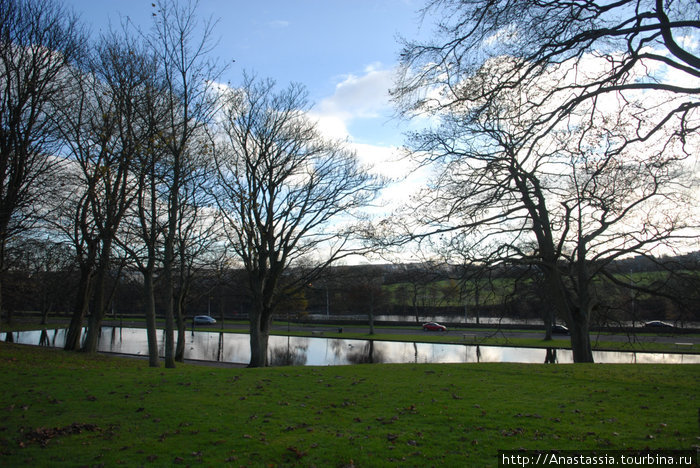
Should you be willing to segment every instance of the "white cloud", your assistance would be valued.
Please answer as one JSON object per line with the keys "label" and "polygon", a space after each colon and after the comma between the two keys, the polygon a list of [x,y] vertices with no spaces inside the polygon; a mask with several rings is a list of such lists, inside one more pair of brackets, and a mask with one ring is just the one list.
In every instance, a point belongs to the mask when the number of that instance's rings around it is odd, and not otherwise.
{"label": "white cloud", "polygon": [[269,22],[268,21],[268,26],[274,29],[282,29],[287,27],[291,24],[289,21],[283,20],[274,20]]}
{"label": "white cloud", "polygon": [[697,37],[689,35],[685,35],[677,39],[680,46],[686,49],[695,50],[699,49],[699,42]]}
{"label": "white cloud", "polygon": [[[380,219],[386,217],[408,201],[408,197],[414,194],[426,183],[427,173],[426,168],[417,168],[415,163],[403,157],[402,150],[394,145],[381,144],[381,140],[395,141],[397,132],[402,131],[394,126],[385,126],[393,114],[393,109],[388,91],[394,86],[395,69],[383,67],[379,64],[372,64],[364,69],[362,74],[348,74],[338,82],[332,95],[322,99],[309,115],[317,120],[320,131],[328,137],[347,140],[349,147],[355,150],[361,163],[370,167],[372,173],[387,178],[390,182],[373,205],[366,212]],[[392,134],[377,137],[377,132],[380,128]],[[370,127],[370,134],[361,134]]]}
{"label": "white cloud", "polygon": [[365,68],[363,74],[359,75],[351,74],[347,75],[337,84],[333,95],[323,99],[309,115],[318,120],[320,130],[330,137],[348,139],[359,135],[350,135],[348,128],[352,122],[361,119],[373,119],[382,118],[386,119],[391,110],[389,98],[389,89],[393,86],[394,70],[382,68],[380,64],[373,64]]}
{"label": "white cloud", "polygon": [[359,76],[352,74],[348,75],[344,80],[337,84],[334,95],[321,101],[319,105],[319,110],[324,113],[340,114],[349,118],[372,118],[377,117],[390,108],[389,97],[389,89],[393,86],[394,74],[394,69],[382,69],[380,64],[374,64],[365,68],[363,75]]}

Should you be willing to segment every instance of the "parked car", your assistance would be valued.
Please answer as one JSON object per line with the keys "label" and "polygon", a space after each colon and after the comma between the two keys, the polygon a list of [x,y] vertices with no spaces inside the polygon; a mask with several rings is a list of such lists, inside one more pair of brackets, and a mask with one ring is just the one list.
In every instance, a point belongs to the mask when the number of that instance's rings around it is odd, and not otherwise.
{"label": "parked car", "polygon": [[562,334],[567,335],[570,333],[569,332],[568,328],[562,325],[561,325],[556,324],[552,326],[552,334]]}
{"label": "parked car", "polygon": [[207,315],[197,315],[199,316],[195,316],[193,320],[194,324],[205,325],[217,323],[215,319]]}
{"label": "parked car", "polygon": [[424,324],[423,323],[422,327],[424,331],[439,331],[446,332],[447,328],[443,325],[433,322],[429,322]]}
{"label": "parked car", "polygon": [[654,321],[650,321],[645,323],[644,327],[647,328],[674,328],[674,326],[673,325],[662,321],[656,320]]}

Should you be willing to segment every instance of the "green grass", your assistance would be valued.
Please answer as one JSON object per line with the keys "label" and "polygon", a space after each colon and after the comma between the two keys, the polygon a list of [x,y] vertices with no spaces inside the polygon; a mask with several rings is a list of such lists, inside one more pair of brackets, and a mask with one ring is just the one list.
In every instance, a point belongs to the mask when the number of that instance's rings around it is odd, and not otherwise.
{"label": "green grass", "polygon": [[251,369],[180,365],[177,369],[147,368],[145,361],[71,353],[49,349],[0,343],[0,371],[4,381],[0,389],[0,466],[170,466],[174,464],[213,466],[496,466],[498,449],[688,449],[698,444],[699,366],[694,365],[525,365],[513,364],[371,365]]}

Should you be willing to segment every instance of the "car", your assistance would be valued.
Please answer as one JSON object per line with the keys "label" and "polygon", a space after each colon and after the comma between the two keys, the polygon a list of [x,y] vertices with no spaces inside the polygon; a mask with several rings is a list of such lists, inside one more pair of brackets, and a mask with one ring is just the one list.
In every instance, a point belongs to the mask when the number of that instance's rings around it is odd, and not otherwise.
{"label": "car", "polygon": [[429,322],[424,324],[423,323],[422,327],[424,331],[439,331],[446,332],[447,328],[443,325],[433,322]]}
{"label": "car", "polygon": [[656,320],[653,321],[645,322],[644,327],[647,328],[674,328],[674,326],[673,325],[662,321]]}
{"label": "car", "polygon": [[207,315],[198,315],[193,318],[193,323],[196,324],[205,325],[217,323],[215,319]]}
{"label": "car", "polygon": [[568,328],[562,325],[555,324],[553,325],[552,326],[552,334],[562,334],[567,335],[570,333],[569,332]]}

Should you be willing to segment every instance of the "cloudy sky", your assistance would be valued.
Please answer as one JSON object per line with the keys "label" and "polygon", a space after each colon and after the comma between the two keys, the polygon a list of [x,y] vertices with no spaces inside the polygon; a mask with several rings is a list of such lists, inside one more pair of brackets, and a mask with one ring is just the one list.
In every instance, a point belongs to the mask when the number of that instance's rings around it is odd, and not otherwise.
{"label": "cloudy sky", "polygon": [[[217,42],[213,56],[228,67],[223,82],[239,83],[244,71],[256,73],[260,78],[273,78],[281,88],[294,81],[306,86],[314,106],[312,116],[318,119],[320,128],[330,136],[346,139],[353,145],[362,161],[374,166],[376,172],[397,181],[384,191],[375,214],[388,212],[387,207],[395,207],[424,182],[424,176],[411,171],[406,161],[400,160],[398,148],[402,145],[407,124],[396,118],[388,96],[401,47],[399,38],[426,37],[433,29],[432,22],[419,14],[425,0],[199,0],[199,19],[216,21],[214,36]],[[149,29],[154,11],[151,0],[62,0],[77,12],[94,36],[110,28],[117,29],[125,17],[143,29]]]}
{"label": "cloudy sky", "polygon": [[[274,78],[281,87],[293,81],[306,85],[315,104],[314,115],[320,118],[323,129],[334,136],[347,137],[362,147],[392,148],[402,144],[404,124],[394,119],[387,92],[393,83],[393,72],[400,50],[399,37],[415,38],[430,31],[433,25],[422,21],[419,11],[423,5],[423,0],[208,0],[200,0],[199,17],[218,21],[214,36],[219,41],[214,55],[229,68],[224,79],[234,84],[239,82],[243,71],[253,72],[264,78]],[[149,26],[154,9],[151,0],[63,0],[78,13],[94,34],[118,26],[124,17],[145,28]]]}

